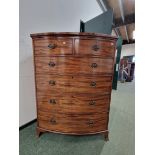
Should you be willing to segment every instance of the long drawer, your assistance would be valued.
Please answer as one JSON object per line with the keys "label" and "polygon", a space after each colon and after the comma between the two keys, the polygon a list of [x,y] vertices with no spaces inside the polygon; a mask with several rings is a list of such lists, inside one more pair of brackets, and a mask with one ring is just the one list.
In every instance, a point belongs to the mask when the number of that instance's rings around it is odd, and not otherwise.
{"label": "long drawer", "polygon": [[63,55],[71,55],[73,50],[73,40],[69,38],[54,37],[52,38],[38,39],[34,40],[34,54],[37,56],[46,56]]}
{"label": "long drawer", "polygon": [[100,113],[104,111],[109,111],[110,94],[105,95],[101,94],[72,94],[74,93],[66,94],[45,94],[39,93],[37,97],[38,105],[38,109],[41,109],[48,112],[48,111],[59,112],[64,112],[85,113],[89,111],[89,112],[96,113]]}
{"label": "long drawer", "polygon": [[53,94],[53,93],[57,94],[56,93],[64,92],[63,93],[101,93],[107,93],[111,92],[111,87],[112,77],[110,76],[89,76],[85,77],[81,76],[69,76],[64,75],[60,76],[54,75],[36,75],[37,89],[37,90],[39,93],[43,93],[43,95],[49,93]]}
{"label": "long drawer", "polygon": [[35,57],[36,74],[75,74],[97,74],[109,73],[112,74],[113,72],[113,59],[94,58],[88,57],[89,58],[73,57]]}
{"label": "long drawer", "polygon": [[38,114],[38,121],[39,127],[52,131],[54,131],[66,133],[77,133],[81,134],[98,132],[102,131],[107,130],[108,126],[108,114],[107,112],[99,114],[86,114],[86,115],[71,113],[50,113],[39,111]]}

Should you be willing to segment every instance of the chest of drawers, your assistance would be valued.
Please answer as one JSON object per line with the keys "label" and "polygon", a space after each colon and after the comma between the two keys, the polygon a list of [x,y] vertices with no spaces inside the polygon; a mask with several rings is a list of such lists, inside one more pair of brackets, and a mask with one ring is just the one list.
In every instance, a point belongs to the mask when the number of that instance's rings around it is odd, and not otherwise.
{"label": "chest of drawers", "polygon": [[51,132],[67,134],[79,135],[103,133],[107,141],[108,137],[108,126],[111,96],[113,73],[116,45],[117,38],[106,35],[91,33],[71,33],[43,33],[31,34],[33,42],[35,76],[37,115],[37,131],[38,137],[43,132]]}

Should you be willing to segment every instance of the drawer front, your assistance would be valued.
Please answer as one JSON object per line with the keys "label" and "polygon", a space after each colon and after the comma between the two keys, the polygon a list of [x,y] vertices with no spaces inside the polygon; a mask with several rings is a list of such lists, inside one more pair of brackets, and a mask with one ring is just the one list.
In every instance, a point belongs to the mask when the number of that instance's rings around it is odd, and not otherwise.
{"label": "drawer front", "polygon": [[40,94],[44,95],[43,96],[47,94],[47,93],[50,94],[62,92],[64,93],[67,92],[71,92],[70,84],[70,80],[73,78],[70,76],[64,76],[66,75],[62,76],[43,75],[36,75],[36,81],[37,95]]}
{"label": "drawer front", "polygon": [[65,76],[44,75],[36,75],[37,89],[38,92],[47,93],[61,93],[59,92],[68,93],[74,93],[72,92],[79,93],[109,93],[111,90],[112,77],[110,76],[103,76],[99,77],[93,76],[86,77],[80,76]]}
{"label": "drawer front", "polygon": [[112,74],[113,72],[113,59],[94,58],[80,58],[66,57],[68,58],[62,57],[57,58],[55,57],[50,57],[52,58],[46,57],[35,57],[36,73],[43,74],[99,74],[108,73]]}
{"label": "drawer front", "polygon": [[83,113],[89,112],[94,113],[99,112],[97,113],[101,113],[104,111],[109,111],[110,101],[110,95],[96,94],[98,95],[90,94],[52,94],[48,93],[50,94],[45,94],[44,96],[41,94],[39,94],[37,98],[38,104],[38,109],[46,111],[55,111],[63,113],[64,112]]}
{"label": "drawer front", "polygon": [[92,55],[97,56],[110,57],[114,57],[115,55],[115,44],[113,42],[109,41],[98,40],[92,39],[76,39],[75,42],[75,51],[76,55]]}
{"label": "drawer front", "polygon": [[50,38],[52,39],[40,39],[34,40],[34,51],[35,53],[33,54],[40,56],[46,56],[61,55],[65,55],[72,54],[73,47],[73,43],[72,39],[60,38],[52,38],[54,39]]}
{"label": "drawer front", "polygon": [[39,127],[44,128],[48,130],[60,132],[67,133],[77,133],[81,134],[98,132],[102,131],[107,130],[108,118],[108,113],[103,113],[99,115],[89,114],[84,115],[71,113],[65,113],[67,114],[61,113],[55,113],[51,114],[46,112],[39,111],[38,114],[38,121]]}

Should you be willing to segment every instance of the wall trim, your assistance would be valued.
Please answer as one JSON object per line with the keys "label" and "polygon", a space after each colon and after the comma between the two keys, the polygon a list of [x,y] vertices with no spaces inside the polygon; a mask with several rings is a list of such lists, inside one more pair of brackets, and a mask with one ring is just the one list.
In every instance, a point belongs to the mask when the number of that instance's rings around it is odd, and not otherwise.
{"label": "wall trim", "polygon": [[19,130],[21,130],[29,126],[37,121],[37,119],[34,119],[29,122],[19,127]]}

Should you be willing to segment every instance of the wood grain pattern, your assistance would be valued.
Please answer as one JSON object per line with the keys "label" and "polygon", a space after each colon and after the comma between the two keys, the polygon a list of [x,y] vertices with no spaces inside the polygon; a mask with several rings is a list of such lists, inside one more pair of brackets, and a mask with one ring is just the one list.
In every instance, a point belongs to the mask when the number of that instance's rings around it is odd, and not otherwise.
{"label": "wood grain pattern", "polygon": [[84,114],[86,115],[71,113],[49,113],[41,111],[39,111],[39,125],[41,128],[45,128],[49,130],[52,130],[62,132],[71,133],[69,132],[79,133],[96,132],[107,129],[107,121],[108,113],[103,113],[99,115],[91,114]]}
{"label": "wood grain pattern", "polygon": [[[48,39],[38,39],[34,41],[35,48],[34,49],[34,54],[40,56],[50,56],[48,57],[55,55],[71,55],[73,50],[73,41],[72,39],[62,38],[53,38],[55,37]],[[53,48],[52,46],[53,44]]]}
{"label": "wood grain pattern", "polygon": [[[54,75],[36,75],[37,86],[37,90],[38,92],[42,92],[43,94],[50,93],[57,93],[61,92],[66,93],[103,93],[109,93],[111,90],[111,85],[112,77],[110,76],[104,76],[100,77],[92,76],[85,78],[82,76],[68,76],[64,75],[60,76]],[[50,81],[55,82],[55,84],[50,84]],[[92,83],[94,83],[97,85],[93,86],[92,87]]]}
{"label": "wood grain pattern", "polygon": [[108,137],[108,127],[111,93],[113,74],[115,50],[117,38],[106,35],[93,33],[40,33],[38,34],[31,34],[33,42],[35,73],[36,98],[37,104],[37,131],[38,137],[42,131],[43,132],[47,131],[68,134],[72,134],[79,135],[100,133],[103,132],[105,137]]}
{"label": "wood grain pattern", "polygon": [[46,32],[42,33],[38,33],[32,34],[29,35],[33,38],[32,39],[44,38],[57,37],[64,37],[64,38],[68,37],[72,37],[76,38],[77,37],[81,37],[81,38],[83,37],[92,38],[94,39],[99,37],[103,39],[110,40],[114,40],[116,42],[118,38],[118,37],[105,34],[101,33],[96,33],[82,32],[83,33],[79,32]]}
{"label": "wood grain pattern", "polygon": [[49,94],[42,95],[42,93],[38,93],[38,109],[46,111],[58,111],[62,113],[72,112],[73,113],[84,113],[88,112],[95,113],[97,112],[100,113],[104,111],[109,111],[110,104],[109,103],[110,98],[109,94],[105,95],[101,94],[79,94],[75,93],[67,94],[62,93],[52,94],[49,93]]}
{"label": "wood grain pattern", "polygon": [[[113,59],[94,58],[88,57],[89,58],[77,57],[58,57],[60,58],[52,57],[35,57],[36,73],[39,74],[77,74],[89,74],[93,75],[106,73],[109,74],[113,74]],[[93,68],[92,65],[93,63],[97,64],[97,67]],[[49,66],[49,63],[54,63],[54,66],[52,67]]]}
{"label": "wood grain pattern", "polygon": [[[80,55],[85,55],[90,56],[90,55],[106,57],[114,57],[115,52],[114,50],[115,46],[114,42],[101,40],[97,39],[75,39],[75,54]],[[96,47],[98,48],[95,48]]]}

